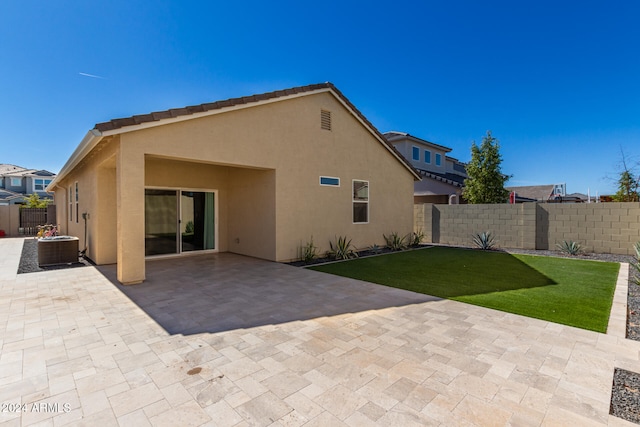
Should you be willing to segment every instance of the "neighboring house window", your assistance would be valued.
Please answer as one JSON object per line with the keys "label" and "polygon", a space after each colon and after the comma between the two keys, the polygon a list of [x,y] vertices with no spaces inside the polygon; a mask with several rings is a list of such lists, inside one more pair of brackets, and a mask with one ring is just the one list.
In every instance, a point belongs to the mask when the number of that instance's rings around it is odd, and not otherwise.
{"label": "neighboring house window", "polygon": [[413,146],[412,149],[412,159],[416,161],[419,161],[420,159],[420,151],[418,147]]}
{"label": "neighboring house window", "polygon": [[46,186],[50,184],[52,180],[46,179],[35,179],[34,182],[34,191],[45,191]]}
{"label": "neighboring house window", "polygon": [[16,187],[17,187],[21,186],[22,182],[22,179],[20,178],[13,178],[12,176],[11,181],[11,186]]}
{"label": "neighboring house window", "polygon": [[441,164],[441,154],[436,153],[435,156],[435,164],[438,166],[442,165]]}
{"label": "neighboring house window", "polygon": [[425,150],[424,153],[424,162],[428,164],[431,164],[431,152],[429,150]]}
{"label": "neighboring house window", "polygon": [[69,215],[69,221],[73,221],[73,188],[71,185],[68,190],[68,195]]}
{"label": "neighboring house window", "polygon": [[369,181],[353,180],[353,223],[369,223]]}
{"label": "neighboring house window", "polygon": [[327,186],[340,186],[340,179],[338,178],[333,177],[321,176],[320,179],[320,185]]}
{"label": "neighboring house window", "polygon": [[79,195],[78,182],[75,182],[75,207],[76,223],[80,222],[79,221]]}

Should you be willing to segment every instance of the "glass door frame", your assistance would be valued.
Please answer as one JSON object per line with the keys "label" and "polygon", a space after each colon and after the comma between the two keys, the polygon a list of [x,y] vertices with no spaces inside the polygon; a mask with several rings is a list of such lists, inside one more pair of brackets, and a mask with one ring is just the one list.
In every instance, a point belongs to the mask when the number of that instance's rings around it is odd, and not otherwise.
{"label": "glass door frame", "polygon": [[[170,257],[195,255],[209,253],[215,253],[219,252],[219,203],[218,190],[214,189],[183,187],[153,186],[144,186],[145,190],[159,190],[176,191],[177,214],[176,217],[176,238],[177,240],[175,253],[154,255],[146,255],[145,259],[165,258]],[[189,251],[182,251],[182,237],[181,228],[182,214],[181,197],[183,191],[190,192],[214,193],[214,249],[208,249]],[[146,216],[145,223],[146,225]]]}

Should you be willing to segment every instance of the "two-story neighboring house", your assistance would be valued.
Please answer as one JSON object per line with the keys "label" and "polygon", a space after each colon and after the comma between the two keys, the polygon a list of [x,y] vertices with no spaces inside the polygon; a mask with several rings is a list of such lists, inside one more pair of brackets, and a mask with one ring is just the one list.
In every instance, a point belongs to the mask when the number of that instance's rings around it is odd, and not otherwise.
{"label": "two-story neighboring house", "polygon": [[383,134],[386,138],[420,173],[422,180],[414,183],[414,203],[436,203],[440,204],[453,203],[459,203],[466,175],[465,164],[446,154],[452,151],[450,148],[421,139],[404,132],[391,131]]}
{"label": "two-story neighboring house", "polygon": [[41,199],[53,199],[45,190],[47,186],[52,182],[56,175],[46,170],[41,170],[29,169],[19,166],[7,164],[0,164],[0,205],[19,204],[23,203],[25,198],[32,194],[38,194]]}

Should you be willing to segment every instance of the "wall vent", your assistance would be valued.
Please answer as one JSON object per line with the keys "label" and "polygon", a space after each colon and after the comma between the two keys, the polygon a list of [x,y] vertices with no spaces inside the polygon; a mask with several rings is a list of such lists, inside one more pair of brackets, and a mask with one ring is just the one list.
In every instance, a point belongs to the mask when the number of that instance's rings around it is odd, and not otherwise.
{"label": "wall vent", "polygon": [[321,110],[321,129],[327,130],[331,131],[331,112],[326,110]]}

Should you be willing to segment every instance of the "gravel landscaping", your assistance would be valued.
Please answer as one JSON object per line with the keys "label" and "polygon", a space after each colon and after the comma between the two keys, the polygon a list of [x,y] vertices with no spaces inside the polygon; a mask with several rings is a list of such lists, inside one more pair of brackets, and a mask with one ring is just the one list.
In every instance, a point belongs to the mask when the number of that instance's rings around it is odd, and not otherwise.
{"label": "gravel landscaping", "polygon": [[78,262],[67,264],[63,264],[41,267],[38,264],[37,241],[36,239],[25,239],[24,242],[18,270],[18,274],[37,272],[88,266],[92,264],[83,258],[79,258]]}

